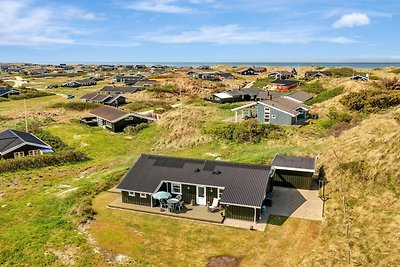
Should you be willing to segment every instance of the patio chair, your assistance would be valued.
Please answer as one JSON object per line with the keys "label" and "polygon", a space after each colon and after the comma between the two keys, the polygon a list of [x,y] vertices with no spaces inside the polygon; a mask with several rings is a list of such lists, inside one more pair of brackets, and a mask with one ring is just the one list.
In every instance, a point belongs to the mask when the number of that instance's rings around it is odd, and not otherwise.
{"label": "patio chair", "polygon": [[175,198],[180,201],[181,199],[182,201],[182,195],[179,194],[179,196],[178,194]]}
{"label": "patio chair", "polygon": [[165,200],[163,199],[161,199],[160,202],[160,210],[164,208],[168,208],[168,206]]}
{"label": "patio chair", "polygon": [[211,206],[208,207],[208,210],[212,212],[216,211],[218,210],[219,202],[218,198],[214,198]]}
{"label": "patio chair", "polygon": [[177,209],[180,211],[184,208],[183,207],[184,202],[182,201],[181,201],[177,203],[176,208]]}

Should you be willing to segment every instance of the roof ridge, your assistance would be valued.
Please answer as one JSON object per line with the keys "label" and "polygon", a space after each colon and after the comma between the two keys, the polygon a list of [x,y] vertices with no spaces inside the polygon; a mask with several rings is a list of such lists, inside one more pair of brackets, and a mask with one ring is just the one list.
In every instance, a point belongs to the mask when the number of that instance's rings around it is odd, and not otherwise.
{"label": "roof ridge", "polygon": [[17,130],[11,129],[7,130],[13,133],[13,134],[23,142],[26,143],[26,141],[18,135],[15,131],[19,131]]}

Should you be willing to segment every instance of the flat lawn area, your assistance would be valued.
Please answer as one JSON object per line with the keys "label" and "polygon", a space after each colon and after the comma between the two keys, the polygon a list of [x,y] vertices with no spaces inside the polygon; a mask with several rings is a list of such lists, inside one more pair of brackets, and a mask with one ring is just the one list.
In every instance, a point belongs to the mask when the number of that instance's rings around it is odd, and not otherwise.
{"label": "flat lawn area", "polygon": [[143,214],[126,211],[109,209],[105,206],[119,196],[115,193],[103,192],[93,200],[93,207],[97,214],[94,222],[90,228],[90,233],[95,239],[101,249],[114,254],[122,254],[130,256],[136,265],[163,266],[204,266],[212,256],[228,255],[238,258],[243,266],[296,266],[313,247],[319,232],[320,222],[290,218],[286,219],[272,217],[264,232],[259,232],[191,221]]}

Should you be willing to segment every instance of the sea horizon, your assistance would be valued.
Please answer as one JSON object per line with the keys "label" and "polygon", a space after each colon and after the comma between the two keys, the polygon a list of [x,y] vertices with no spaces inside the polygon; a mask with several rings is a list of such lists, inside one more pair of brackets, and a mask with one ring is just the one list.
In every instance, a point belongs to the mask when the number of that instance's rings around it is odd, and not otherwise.
{"label": "sea horizon", "polygon": [[210,62],[206,61],[180,62],[144,62],[140,61],[136,62],[135,61],[123,62],[114,61],[94,62],[61,62],[44,62],[40,63],[22,62],[0,62],[0,64],[14,64],[18,63],[31,64],[38,64],[42,65],[47,64],[55,65],[60,64],[66,64],[77,65],[81,64],[94,65],[137,65],[141,64],[146,65],[162,65],[176,67],[192,67],[205,65],[214,66],[220,65],[235,66],[246,66],[250,67],[253,66],[258,67],[262,66],[293,67],[316,66],[325,67],[347,67],[363,69],[370,69],[392,67],[400,67],[400,62],[293,62],[286,61],[276,62],[254,62],[250,61],[246,62],[237,61],[231,62]]}

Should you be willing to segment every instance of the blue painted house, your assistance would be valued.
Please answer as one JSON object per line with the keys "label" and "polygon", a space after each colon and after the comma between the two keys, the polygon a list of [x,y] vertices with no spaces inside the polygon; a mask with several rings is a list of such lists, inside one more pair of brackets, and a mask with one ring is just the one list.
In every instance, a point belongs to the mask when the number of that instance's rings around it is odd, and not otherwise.
{"label": "blue painted house", "polygon": [[231,110],[235,112],[235,121],[238,121],[238,112],[242,111],[242,118],[253,118],[262,123],[267,123],[283,125],[294,125],[303,124],[307,118],[310,107],[304,104],[304,102],[312,98],[311,94],[302,91],[298,91],[287,95],[279,96],[275,97],[271,94],[270,98],[252,103],[233,109]]}

